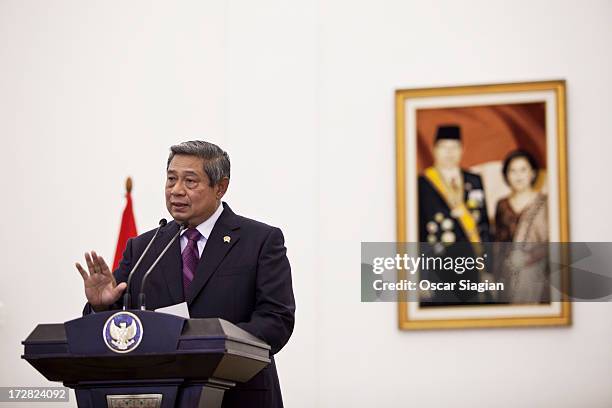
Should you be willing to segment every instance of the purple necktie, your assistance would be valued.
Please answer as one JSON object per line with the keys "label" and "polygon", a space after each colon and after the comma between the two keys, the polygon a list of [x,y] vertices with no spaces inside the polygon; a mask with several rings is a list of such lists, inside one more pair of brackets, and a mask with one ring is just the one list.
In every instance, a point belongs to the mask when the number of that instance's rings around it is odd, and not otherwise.
{"label": "purple necktie", "polygon": [[184,233],[188,240],[187,244],[182,253],[183,269],[183,285],[185,298],[187,295],[189,287],[194,278],[199,258],[199,253],[197,243],[202,236],[198,230],[194,228],[189,228]]}

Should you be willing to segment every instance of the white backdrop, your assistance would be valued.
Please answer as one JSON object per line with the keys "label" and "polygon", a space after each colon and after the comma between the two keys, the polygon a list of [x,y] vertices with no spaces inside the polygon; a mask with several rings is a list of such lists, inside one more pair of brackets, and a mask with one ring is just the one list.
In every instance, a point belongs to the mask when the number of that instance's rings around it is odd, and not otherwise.
{"label": "white backdrop", "polygon": [[172,2],[135,0],[127,2],[0,0],[0,132],[4,154],[0,164],[3,192],[0,270],[0,386],[35,386],[49,383],[20,358],[21,342],[38,322],[62,322],[78,316],[84,301],[81,279],[72,264],[93,248],[112,260],[122,207],[125,176],[134,177],[134,205],[139,231],[150,229],[166,213],[163,202],[164,165],[169,144],[198,137],[218,143],[230,153],[233,175],[227,200],[235,211],[283,228],[291,261],[298,309],[295,334],[277,358],[286,407],[447,407],[577,407],[608,407],[612,405],[612,304],[575,304],[573,327],[424,332],[399,332],[394,304],[361,304],[360,298],[359,242],[395,240],[394,90],[398,88],[565,78],[568,82],[570,201],[571,235],[574,241],[609,241],[611,195],[605,173],[612,148],[612,125],[608,119],[612,106],[612,1],[557,1],[345,1],[229,0]]}

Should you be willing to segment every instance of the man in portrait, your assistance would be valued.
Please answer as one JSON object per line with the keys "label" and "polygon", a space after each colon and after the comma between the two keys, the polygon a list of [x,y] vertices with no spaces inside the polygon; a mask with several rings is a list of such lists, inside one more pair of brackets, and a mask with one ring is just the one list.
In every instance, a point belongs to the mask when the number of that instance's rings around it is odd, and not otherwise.
{"label": "man in portrait", "polygon": [[[482,250],[480,243],[489,241],[489,222],[482,180],[479,175],[467,171],[460,166],[463,152],[463,147],[460,127],[456,125],[444,125],[437,128],[433,149],[433,165],[425,169],[419,177],[418,184],[419,218],[419,241],[429,243],[430,252],[438,256],[480,256]],[[437,271],[431,274],[425,274],[430,280],[453,281],[460,279],[469,279],[478,283],[479,275],[478,271],[468,271],[460,275],[446,271]],[[453,294],[434,294],[436,300],[463,302],[475,295],[469,291],[464,291]]]}
{"label": "man in portrait", "polygon": [[[166,169],[165,198],[167,209],[174,219],[161,228],[155,242],[142,260],[143,266],[134,273],[129,290],[133,302],[137,301],[143,274],[183,225],[187,227],[173,244],[149,276],[145,291],[148,309],[156,309],[186,301],[191,318],[221,318],[234,324],[269,344],[272,356],[286,344],[293,331],[295,307],[290,267],[281,230],[263,223],[237,215],[222,199],[228,188],[230,177],[230,163],[228,154],[216,145],[202,141],[189,141],[171,147]],[[88,301],[83,314],[121,308],[128,275],[154,235],[153,229],[129,240],[118,268],[112,273],[104,260],[94,252],[85,254],[88,272],[77,262],[77,268],[82,276]],[[223,407],[282,407],[283,403],[274,359],[271,355],[271,363],[249,381],[225,392]]]}

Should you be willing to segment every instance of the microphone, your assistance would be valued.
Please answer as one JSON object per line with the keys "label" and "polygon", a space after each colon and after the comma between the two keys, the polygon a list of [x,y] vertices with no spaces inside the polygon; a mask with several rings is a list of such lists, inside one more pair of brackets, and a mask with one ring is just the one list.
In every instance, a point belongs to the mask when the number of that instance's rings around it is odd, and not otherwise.
{"label": "microphone", "polygon": [[127,310],[127,309],[130,304],[130,297],[129,290],[132,277],[135,271],[136,271],[144,257],[147,253],[152,244],[155,240],[161,228],[167,224],[167,220],[163,217],[158,224],[159,225],[154,234],[154,235],[137,261],[135,265],[129,273],[127,281],[127,285],[123,299],[123,310]]}
{"label": "microphone", "polygon": [[141,284],[139,296],[139,305],[141,310],[146,310],[146,303],[144,290],[146,281],[149,275],[161,259],[181,233],[183,231],[188,227],[186,222],[180,226],[180,228],[153,263],[150,267],[145,273],[142,279]]}

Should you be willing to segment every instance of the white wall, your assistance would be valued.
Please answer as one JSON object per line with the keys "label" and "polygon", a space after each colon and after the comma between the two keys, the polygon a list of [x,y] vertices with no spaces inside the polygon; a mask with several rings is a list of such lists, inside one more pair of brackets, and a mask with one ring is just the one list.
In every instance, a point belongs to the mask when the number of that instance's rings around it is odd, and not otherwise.
{"label": "white wall", "polygon": [[[607,119],[612,108],[611,1],[524,1],[279,1],[136,1],[124,2],[0,0],[0,133],[5,154],[1,164],[3,189],[0,273],[6,283],[0,286],[0,386],[45,384],[45,380],[20,358],[20,344],[37,322],[60,322],[78,316],[83,301],[82,283],[72,264],[93,247],[111,260],[123,202],[123,179],[133,175],[135,209],[139,230],[151,229],[165,213],[162,194],[163,166],[169,144],[192,138],[205,138],[226,147],[232,159],[232,182],[227,200],[237,212],[282,227],[292,262],[298,310],[294,336],[277,358],[287,407],[377,406],[538,407],[612,406],[612,346],[612,308],[610,304],[574,304],[574,325],[570,328],[398,332],[395,304],[360,304],[359,242],[395,240],[395,185],[393,93],[397,88],[564,78],[568,81],[570,200],[571,235],[574,241],[610,241],[608,215],[612,195],[606,187],[605,165],[612,147],[612,125]],[[601,181],[602,188],[593,189],[593,180]]]}

